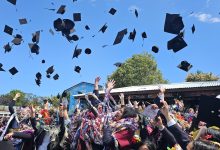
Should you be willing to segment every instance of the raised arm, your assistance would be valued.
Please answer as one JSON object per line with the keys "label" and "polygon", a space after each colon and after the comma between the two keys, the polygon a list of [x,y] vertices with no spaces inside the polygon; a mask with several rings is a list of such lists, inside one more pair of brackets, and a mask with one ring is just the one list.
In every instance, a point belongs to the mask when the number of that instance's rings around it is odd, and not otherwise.
{"label": "raised arm", "polygon": [[13,108],[17,99],[22,95],[20,93],[16,93],[16,94],[13,99],[9,104],[9,110],[11,114],[11,115],[15,113],[14,110],[14,108]]}

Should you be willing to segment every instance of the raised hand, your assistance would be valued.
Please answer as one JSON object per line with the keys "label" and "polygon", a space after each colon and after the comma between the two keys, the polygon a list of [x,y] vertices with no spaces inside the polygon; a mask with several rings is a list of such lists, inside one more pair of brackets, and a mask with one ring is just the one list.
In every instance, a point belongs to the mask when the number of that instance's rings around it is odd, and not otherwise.
{"label": "raised hand", "polygon": [[102,79],[100,77],[96,77],[95,80],[95,84],[99,84],[99,81]]}
{"label": "raised hand", "polygon": [[107,85],[107,89],[112,90],[113,89],[115,85],[115,81],[113,80],[109,80],[111,81],[108,81]]}
{"label": "raised hand", "polygon": [[17,100],[21,95],[20,93],[16,93],[16,94],[13,99],[13,100]]}

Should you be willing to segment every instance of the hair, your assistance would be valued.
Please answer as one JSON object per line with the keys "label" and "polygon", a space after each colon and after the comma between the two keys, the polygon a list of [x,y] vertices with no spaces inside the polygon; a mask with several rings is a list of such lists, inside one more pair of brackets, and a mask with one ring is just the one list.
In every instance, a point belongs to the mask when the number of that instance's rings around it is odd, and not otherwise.
{"label": "hair", "polygon": [[149,140],[145,140],[145,141],[142,142],[142,141],[136,144],[132,147],[133,149],[138,150],[141,146],[146,145],[147,146],[149,150],[156,150],[156,146],[155,143]]}
{"label": "hair", "polygon": [[137,113],[133,108],[129,107],[124,107],[124,112],[123,110],[122,118],[132,118],[137,117]]}
{"label": "hair", "polygon": [[220,148],[220,146],[219,146],[215,144],[210,142],[211,141],[197,140],[199,141],[194,141],[193,144],[193,149],[191,150],[219,150]]}

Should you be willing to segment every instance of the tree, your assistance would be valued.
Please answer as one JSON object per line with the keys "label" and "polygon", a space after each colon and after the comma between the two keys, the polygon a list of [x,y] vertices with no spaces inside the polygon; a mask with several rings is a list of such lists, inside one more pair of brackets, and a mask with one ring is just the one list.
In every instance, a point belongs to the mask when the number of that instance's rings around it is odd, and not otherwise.
{"label": "tree", "polygon": [[23,106],[28,104],[28,102],[29,101],[25,100],[25,93],[19,90],[14,90],[10,91],[8,94],[2,95],[1,94],[0,101],[0,105],[8,105],[10,101],[11,100],[13,99],[16,94],[16,93],[20,93],[21,95],[16,101],[16,105],[19,106]]}
{"label": "tree", "polygon": [[188,74],[185,80],[187,82],[191,82],[206,81],[216,81],[220,79],[219,76],[213,75],[213,73],[209,72],[210,73],[205,73],[201,71],[198,70],[196,73],[192,73]]}
{"label": "tree", "polygon": [[114,79],[116,82],[116,88],[121,87],[131,86],[140,85],[156,84],[163,83],[167,83],[168,81],[163,79],[162,74],[158,68],[157,69],[157,64],[152,55],[145,52],[145,53],[134,55],[130,58],[125,61],[125,63],[123,63],[121,67],[117,68],[117,70],[107,79]]}

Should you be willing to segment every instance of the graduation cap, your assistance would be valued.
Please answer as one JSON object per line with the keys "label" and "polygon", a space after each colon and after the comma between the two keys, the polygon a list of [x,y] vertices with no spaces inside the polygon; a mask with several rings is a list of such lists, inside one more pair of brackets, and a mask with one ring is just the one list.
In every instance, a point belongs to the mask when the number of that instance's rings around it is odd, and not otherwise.
{"label": "graduation cap", "polygon": [[78,45],[76,45],[73,55],[72,59],[73,58],[76,58],[74,57],[79,58],[77,57],[81,54],[82,50],[83,49],[78,49],[77,46]]}
{"label": "graduation cap", "polygon": [[61,31],[63,35],[68,35],[75,30],[74,29],[75,24],[72,20],[68,19],[63,19],[63,20],[59,18],[57,19],[53,22],[54,28],[56,31]]}
{"label": "graduation cap", "polygon": [[119,31],[117,35],[113,44],[114,45],[121,43],[121,42],[123,39],[124,35],[128,34],[127,33],[127,29],[126,29]]}
{"label": "graduation cap", "polygon": [[57,13],[58,14],[64,14],[65,12],[65,8],[66,6],[65,5],[61,5],[58,10]]}
{"label": "graduation cap", "polygon": [[73,20],[76,21],[81,21],[81,13],[73,13]]}
{"label": "graduation cap", "polygon": [[191,29],[193,34],[194,34],[195,30],[195,26],[194,23]]}
{"label": "graduation cap", "polygon": [[62,97],[67,97],[67,92],[64,90],[62,94]]}
{"label": "graduation cap", "polygon": [[29,48],[31,49],[31,53],[36,53],[38,56],[40,48],[37,44],[29,43]]}
{"label": "graduation cap", "polygon": [[219,128],[220,124],[220,117],[219,119],[220,111],[219,112],[220,104],[220,100],[217,98],[212,97],[203,95],[200,98],[200,100],[198,112],[197,120],[201,121],[206,122],[208,127],[211,126],[218,126]]}
{"label": "graduation cap", "polygon": [[115,14],[117,10],[113,8],[112,7],[109,11],[110,14],[113,15]]}
{"label": "graduation cap", "polygon": [[4,44],[5,53],[8,52],[10,52],[12,48],[8,42],[5,46]]}
{"label": "graduation cap", "polygon": [[20,25],[27,24],[27,22],[26,18],[21,18],[23,19],[19,19],[19,21]]}
{"label": "graduation cap", "polygon": [[171,14],[167,13],[166,16],[164,27],[164,32],[166,32],[174,34],[179,34],[180,32],[184,27],[183,20],[182,22],[182,17],[178,14]]}
{"label": "graduation cap", "polygon": [[0,71],[5,71],[2,67],[4,66],[2,65],[4,64],[0,63]]}
{"label": "graduation cap", "polygon": [[18,0],[6,0],[9,2],[14,5],[16,5],[16,1]]}
{"label": "graduation cap", "polygon": [[135,15],[137,19],[138,17],[138,12],[136,8],[135,10]]}
{"label": "graduation cap", "polygon": [[152,46],[152,50],[154,53],[158,53],[159,49],[157,46]]}
{"label": "graduation cap", "polygon": [[78,73],[80,73],[81,69],[81,67],[79,66],[75,66],[74,71]]}
{"label": "graduation cap", "polygon": [[44,64],[45,62],[45,60],[43,60],[40,62]]}
{"label": "graduation cap", "polygon": [[79,39],[78,35],[74,34],[75,35],[69,36],[66,37],[68,41],[73,41],[71,40],[75,41],[78,41]]}
{"label": "graduation cap", "polygon": [[50,78],[50,74],[47,74],[46,77],[49,78]]}
{"label": "graduation cap", "polygon": [[136,30],[134,28],[133,32],[130,32],[129,39],[133,41],[134,41],[134,40],[136,36]]}
{"label": "graduation cap", "polygon": [[38,31],[32,34],[32,42],[36,43],[37,45],[39,43],[40,33],[40,31]]}
{"label": "graduation cap", "polygon": [[123,63],[119,62],[118,62],[114,64],[116,67],[121,67]]}
{"label": "graduation cap", "polygon": [[186,61],[181,61],[181,62],[177,67],[187,72],[193,67],[191,64]]}
{"label": "graduation cap", "polygon": [[142,37],[143,39],[147,38],[147,36],[146,32],[142,32]]}
{"label": "graduation cap", "polygon": [[15,67],[11,67],[13,68],[9,69],[9,71],[12,75],[16,75],[14,74],[18,73],[18,71]]}
{"label": "graduation cap", "polygon": [[90,30],[90,28],[87,24],[85,27],[86,30]]}
{"label": "graduation cap", "polygon": [[11,26],[5,25],[4,30],[4,32],[10,35],[12,35],[13,31],[13,28],[9,27]]}
{"label": "graduation cap", "polygon": [[41,73],[39,72],[37,73],[36,74],[36,78],[40,80],[42,77]]}
{"label": "graduation cap", "polygon": [[58,92],[57,97],[57,99],[60,99],[60,94]]}
{"label": "graduation cap", "polygon": [[56,73],[53,77],[54,80],[58,80],[59,79],[59,75],[57,74]]}
{"label": "graduation cap", "polygon": [[99,31],[100,33],[100,30],[103,34],[105,32],[108,26],[107,27],[107,23],[105,23],[101,28]]}
{"label": "graduation cap", "polygon": [[39,87],[41,83],[41,80],[39,79],[35,79],[35,82]]}
{"label": "graduation cap", "polygon": [[54,68],[53,67],[55,66],[50,66],[46,71],[47,74],[52,74],[54,72]]}
{"label": "graduation cap", "polygon": [[16,45],[20,45],[23,40],[21,35],[20,34],[16,34],[16,35],[12,41],[13,44]]}
{"label": "graduation cap", "polygon": [[182,49],[186,47],[187,45],[187,44],[182,37],[178,35],[179,36],[177,36],[169,41],[168,40],[167,47],[169,51],[171,49],[175,52],[177,52]]}
{"label": "graduation cap", "polygon": [[90,48],[86,48],[85,50],[85,54],[91,54],[91,49]]}
{"label": "graduation cap", "polygon": [[11,141],[0,141],[0,148],[6,150],[15,150],[15,149]]}

